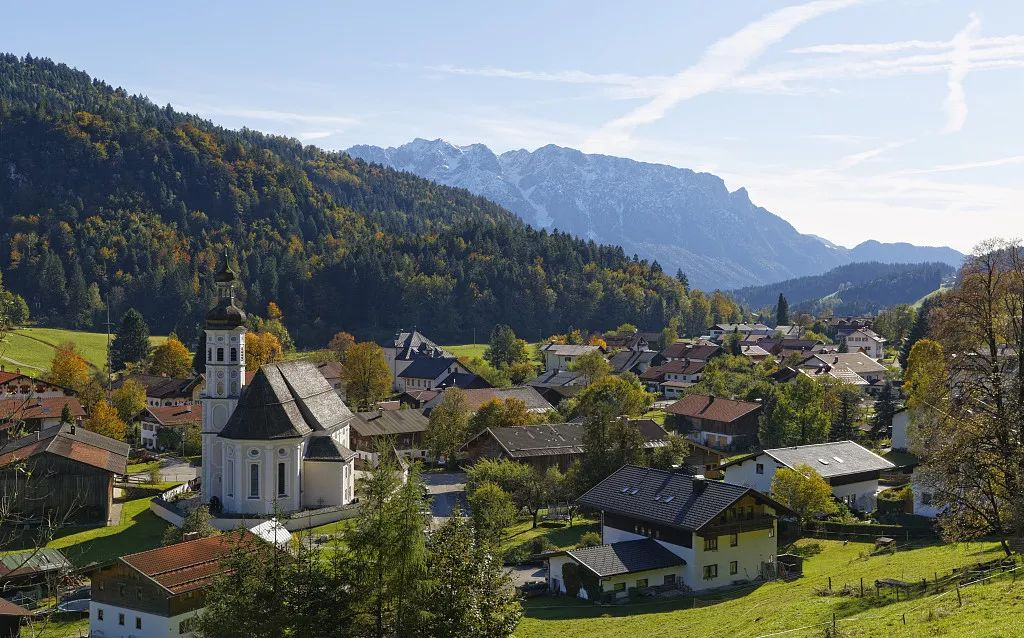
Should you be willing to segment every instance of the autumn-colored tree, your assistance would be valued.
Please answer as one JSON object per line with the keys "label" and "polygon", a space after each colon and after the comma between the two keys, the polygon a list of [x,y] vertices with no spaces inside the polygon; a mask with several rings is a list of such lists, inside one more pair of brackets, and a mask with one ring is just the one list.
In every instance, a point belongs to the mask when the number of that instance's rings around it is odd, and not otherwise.
{"label": "autumn-colored tree", "polygon": [[146,392],[144,387],[135,380],[129,378],[117,389],[113,391],[111,398],[111,402],[121,420],[127,422],[135,418],[146,406]]}
{"label": "autumn-colored tree", "polygon": [[921,339],[914,344],[910,351],[906,371],[904,376],[903,391],[907,398],[907,408],[916,411],[943,410],[949,384],[944,349],[939,342],[928,339]]}
{"label": "autumn-colored tree", "polygon": [[485,402],[470,419],[468,436],[472,436],[489,428],[519,426],[527,425],[530,421],[530,415],[524,401],[514,397],[503,400],[495,398]]}
{"label": "autumn-colored tree", "polygon": [[426,442],[432,456],[439,458],[445,458],[450,465],[454,463],[455,454],[459,448],[466,440],[470,415],[470,411],[466,403],[465,393],[457,387],[452,387],[445,390],[438,404],[431,410],[428,427],[426,433]]}
{"label": "autumn-colored tree", "polygon": [[837,511],[837,506],[828,483],[815,469],[805,464],[801,464],[792,468],[781,468],[777,470],[771,484],[771,496],[795,512],[802,521],[807,521],[816,514],[829,514]]}
{"label": "autumn-colored tree", "polygon": [[275,302],[271,301],[267,305],[267,318],[271,320],[282,320],[283,315],[278,305]]}
{"label": "autumn-colored tree", "polygon": [[83,357],[78,354],[75,344],[68,341],[57,346],[54,353],[48,378],[53,383],[78,392],[88,384],[91,378],[89,366]]}
{"label": "autumn-colored tree", "polygon": [[596,350],[579,356],[574,360],[569,363],[569,369],[582,375],[586,381],[586,385],[590,385],[611,373],[611,365],[600,350]]}
{"label": "autumn-colored tree", "polygon": [[390,372],[383,349],[374,342],[359,342],[350,347],[341,372],[345,385],[346,397],[349,403],[358,409],[368,409],[378,402],[388,397],[391,393],[392,383]]}
{"label": "autumn-colored tree", "polygon": [[100,401],[94,406],[91,416],[83,425],[89,430],[108,437],[118,440],[124,440],[127,432],[127,424],[120,418],[116,409],[105,401]]}
{"label": "autumn-colored tree", "polygon": [[282,360],[283,355],[282,344],[274,334],[267,332],[253,332],[246,335],[246,370],[258,370],[262,365]]}
{"label": "autumn-colored tree", "polygon": [[334,335],[328,344],[328,349],[336,355],[338,361],[345,363],[349,349],[356,343],[353,335],[344,331],[340,331]]}
{"label": "autumn-colored tree", "polygon": [[150,367],[151,374],[182,378],[192,375],[192,355],[181,341],[172,333],[164,343],[156,347],[152,352]]}

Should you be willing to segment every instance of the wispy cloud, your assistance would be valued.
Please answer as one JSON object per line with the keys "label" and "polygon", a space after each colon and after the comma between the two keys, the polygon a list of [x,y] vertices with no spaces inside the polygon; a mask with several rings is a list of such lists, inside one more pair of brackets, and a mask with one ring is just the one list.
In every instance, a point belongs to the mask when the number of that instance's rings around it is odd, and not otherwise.
{"label": "wispy cloud", "polygon": [[946,120],[944,131],[948,133],[960,131],[966,122],[968,110],[964,85],[964,81],[971,65],[970,53],[972,40],[980,27],[980,21],[976,15],[972,13],[965,28],[956,34],[952,40],[951,63],[947,84],[948,88],[948,94],[945,102]]}
{"label": "wispy cloud", "polygon": [[695,64],[675,75],[649,102],[606,124],[590,138],[588,146],[601,149],[620,149],[629,142],[632,133],[637,127],[660,120],[672,108],[684,101],[723,88],[761,56],[766,49],[782,39],[797,27],[815,18],[856,4],[859,0],[817,0],[805,4],[790,6],[768,14],[731,35],[712,44]]}
{"label": "wispy cloud", "polygon": [[306,113],[233,106],[214,105],[201,102],[176,103],[171,104],[181,110],[213,119],[228,118],[239,121],[246,126],[260,127],[270,132],[294,137],[304,142],[310,142],[331,137],[347,131],[360,124],[361,120],[356,117],[345,115]]}
{"label": "wispy cloud", "polygon": [[899,175],[912,175],[936,173],[951,172],[957,172],[974,169],[998,167],[1007,165],[1024,164],[1024,155],[1016,155],[989,160],[950,164],[942,164],[931,168],[900,171]]}
{"label": "wispy cloud", "polygon": [[612,97],[623,98],[649,97],[657,92],[670,78],[666,76],[639,76],[616,73],[597,74],[578,70],[568,70],[551,72],[507,69],[494,67],[473,68],[451,65],[439,65],[426,68],[431,71],[454,75],[568,84],[604,86]]}
{"label": "wispy cloud", "polygon": [[841,169],[848,169],[883,155],[889,151],[905,145],[909,141],[896,141],[884,144],[877,147],[842,157],[836,163],[837,168]]}

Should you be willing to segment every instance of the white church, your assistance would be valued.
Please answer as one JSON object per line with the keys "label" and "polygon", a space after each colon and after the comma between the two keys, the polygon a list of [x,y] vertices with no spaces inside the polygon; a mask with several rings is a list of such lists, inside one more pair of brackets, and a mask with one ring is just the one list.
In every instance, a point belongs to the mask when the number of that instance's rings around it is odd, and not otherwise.
{"label": "white church", "polygon": [[219,302],[206,316],[206,387],[202,397],[203,410],[201,495],[213,510],[229,514],[272,514],[278,511],[286,513],[351,503],[353,496],[355,454],[349,447],[351,412],[312,363],[300,361],[263,365],[247,386],[245,379],[245,312],[235,305],[236,274],[228,267],[227,256],[215,279]]}

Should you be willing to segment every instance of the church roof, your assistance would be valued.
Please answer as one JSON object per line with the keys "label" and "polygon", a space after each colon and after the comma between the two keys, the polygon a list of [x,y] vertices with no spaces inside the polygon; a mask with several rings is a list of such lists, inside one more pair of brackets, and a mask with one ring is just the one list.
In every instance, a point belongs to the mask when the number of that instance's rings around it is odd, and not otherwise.
{"label": "church roof", "polygon": [[244,325],[247,319],[246,314],[242,309],[236,306],[230,297],[225,297],[206,314],[206,323],[208,327],[219,329],[229,329],[238,327]]}
{"label": "church roof", "polygon": [[349,420],[353,415],[313,364],[305,360],[263,365],[244,390],[236,408],[221,432],[220,437],[238,440],[269,440],[302,437],[314,431],[329,431]]}
{"label": "church roof", "polygon": [[304,459],[312,461],[337,461],[344,462],[349,460],[355,456],[355,453],[329,436],[317,436],[310,439],[304,454]]}

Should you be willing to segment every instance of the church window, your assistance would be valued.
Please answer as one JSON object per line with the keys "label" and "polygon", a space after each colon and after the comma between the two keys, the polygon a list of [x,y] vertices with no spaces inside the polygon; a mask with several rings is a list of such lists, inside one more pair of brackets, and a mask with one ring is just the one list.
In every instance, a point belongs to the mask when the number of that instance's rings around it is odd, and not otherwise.
{"label": "church window", "polygon": [[226,492],[229,497],[233,497],[234,477],[234,460],[228,460],[226,466],[227,482],[227,486]]}
{"label": "church window", "polygon": [[217,356],[216,358],[217,362],[223,362],[224,360],[224,350],[222,347],[218,347],[217,350]]}
{"label": "church window", "polygon": [[233,347],[230,350],[230,358],[231,362],[235,362],[238,360],[237,353],[237,349]]}
{"label": "church window", "polygon": [[207,360],[210,361],[212,361],[212,348],[208,348]]}
{"label": "church window", "polygon": [[259,498],[259,465],[255,463],[250,464],[249,489],[249,498]]}
{"label": "church window", "polygon": [[286,465],[282,462],[277,464],[277,493],[279,497],[283,497],[287,495]]}

